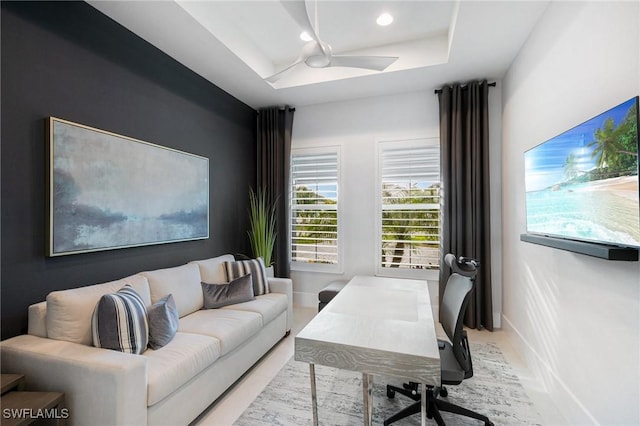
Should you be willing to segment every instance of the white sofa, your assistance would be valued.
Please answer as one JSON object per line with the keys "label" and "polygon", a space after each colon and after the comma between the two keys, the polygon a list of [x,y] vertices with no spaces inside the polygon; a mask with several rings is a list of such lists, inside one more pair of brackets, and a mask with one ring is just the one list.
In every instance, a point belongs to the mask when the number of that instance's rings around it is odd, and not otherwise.
{"label": "white sofa", "polygon": [[[233,261],[232,254],[191,262],[183,266],[144,272],[114,282],[49,293],[46,301],[30,306],[28,334],[8,339],[0,343],[1,364],[2,372],[25,374],[27,390],[63,391],[70,416],[68,423],[72,425],[186,425],[200,414],[272,347],[290,331],[292,319],[292,285],[289,279],[269,278],[270,293],[258,296],[254,300],[217,309],[204,310],[201,282],[226,283],[222,261]],[[102,295],[119,290],[125,283],[131,284],[149,306],[169,293],[173,294],[180,316],[178,332],[169,344],[157,350],[148,349],[139,355],[92,347],[91,318],[94,307]]]}

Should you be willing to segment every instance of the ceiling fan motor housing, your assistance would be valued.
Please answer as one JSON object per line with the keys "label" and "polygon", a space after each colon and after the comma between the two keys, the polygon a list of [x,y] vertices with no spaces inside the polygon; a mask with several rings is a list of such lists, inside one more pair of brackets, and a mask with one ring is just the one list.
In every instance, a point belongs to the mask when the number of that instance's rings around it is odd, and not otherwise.
{"label": "ceiling fan motor housing", "polygon": [[309,66],[315,68],[323,68],[328,66],[331,62],[332,49],[328,43],[323,42],[309,41],[303,48],[303,57],[306,57],[305,62]]}

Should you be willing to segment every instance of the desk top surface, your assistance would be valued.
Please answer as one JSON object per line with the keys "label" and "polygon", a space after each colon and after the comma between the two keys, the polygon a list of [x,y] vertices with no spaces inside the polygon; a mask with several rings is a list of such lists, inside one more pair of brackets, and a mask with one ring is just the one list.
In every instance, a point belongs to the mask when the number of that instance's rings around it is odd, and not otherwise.
{"label": "desk top surface", "polygon": [[296,337],[296,359],[309,362],[362,371],[357,365],[341,366],[342,363],[357,364],[363,362],[344,360],[334,363],[332,357],[342,358],[346,353],[355,358],[362,356],[378,358],[378,363],[382,360],[409,360],[414,363],[429,364],[439,370],[439,353],[427,282],[422,280],[415,280],[360,276],[356,276],[338,294]]}

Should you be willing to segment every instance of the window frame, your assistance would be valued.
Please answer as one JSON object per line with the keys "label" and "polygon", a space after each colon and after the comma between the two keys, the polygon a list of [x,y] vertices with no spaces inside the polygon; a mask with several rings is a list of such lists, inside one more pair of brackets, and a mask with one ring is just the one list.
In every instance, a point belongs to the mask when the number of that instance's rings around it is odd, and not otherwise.
{"label": "window frame", "polygon": [[[390,147],[399,149],[437,146],[440,150],[440,141],[439,137],[418,137],[395,140],[378,140],[376,146],[376,158],[375,207],[374,211],[376,212],[375,225],[376,242],[374,248],[375,273],[377,276],[401,278],[439,280],[439,268],[435,269],[412,269],[383,267],[381,263],[382,243],[382,215],[383,211],[382,198],[382,169],[383,149]],[[438,234],[441,239],[442,229],[442,218],[440,217]],[[440,183],[442,184],[442,172],[440,169]],[[438,256],[441,257],[440,248]],[[441,201],[439,202],[441,212]],[[440,197],[442,195],[442,187]]]}
{"label": "window frame", "polygon": [[[328,146],[300,148],[292,148],[290,155],[290,164],[288,190],[289,191],[288,224],[289,229],[288,236],[288,252],[290,271],[332,273],[343,274],[343,239],[341,229],[344,229],[343,225],[342,203],[342,173],[341,148],[338,144]],[[293,225],[292,221],[293,213],[293,200],[292,195],[293,175],[292,171],[294,163],[293,157],[296,155],[325,155],[328,154],[335,154],[337,165],[336,170],[337,192],[338,193],[336,210],[337,220],[337,236],[336,240],[337,248],[337,264],[299,262],[293,260],[292,244],[293,238]]]}

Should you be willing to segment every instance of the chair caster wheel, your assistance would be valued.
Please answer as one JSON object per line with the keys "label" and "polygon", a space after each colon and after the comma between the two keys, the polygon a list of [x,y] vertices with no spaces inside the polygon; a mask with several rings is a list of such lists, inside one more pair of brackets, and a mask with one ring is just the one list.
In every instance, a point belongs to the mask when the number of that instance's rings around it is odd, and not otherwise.
{"label": "chair caster wheel", "polygon": [[393,399],[395,396],[395,391],[393,389],[387,388],[386,394],[388,398]]}
{"label": "chair caster wheel", "polygon": [[446,397],[448,396],[448,392],[446,388],[441,388],[439,393],[441,397],[447,398]]}

